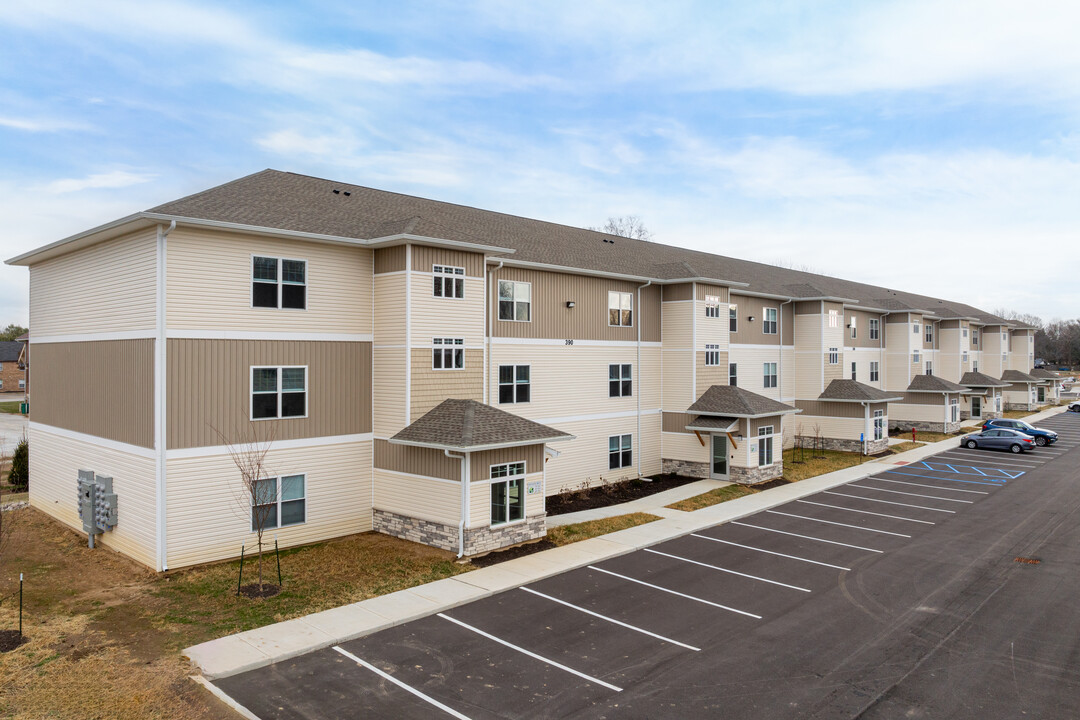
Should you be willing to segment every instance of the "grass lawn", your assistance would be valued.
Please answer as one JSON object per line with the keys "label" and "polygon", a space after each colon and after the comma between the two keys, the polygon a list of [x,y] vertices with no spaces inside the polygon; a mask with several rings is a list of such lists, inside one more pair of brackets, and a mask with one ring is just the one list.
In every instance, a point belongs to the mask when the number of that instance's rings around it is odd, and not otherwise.
{"label": "grass lawn", "polygon": [[894,454],[908,451],[922,446],[924,444],[917,442],[906,441],[904,442],[889,446],[889,450]]}
{"label": "grass lawn", "polygon": [[0,403],[0,413],[17,414],[19,413],[20,403],[19,401],[5,401]]}
{"label": "grass lawn", "polygon": [[[922,443],[934,443],[949,439],[959,438],[959,434],[951,434],[919,430],[915,432],[916,441]],[[906,432],[891,434],[891,437],[900,438],[906,438],[910,439],[911,435],[910,431]]]}
{"label": "grass lawn", "polygon": [[876,458],[853,453],[827,450],[820,453],[821,457],[816,457],[819,453],[807,450],[804,454],[804,461],[798,464],[789,459],[791,451],[785,451],[784,460],[784,479],[790,482],[794,482],[871,461]]}
{"label": "grass lawn", "polygon": [[761,492],[750,486],[734,484],[712,490],[665,506],[672,509],[684,511],[693,511],[755,493]]}
{"label": "grass lawn", "polygon": [[658,516],[639,512],[568,525],[552,527],[548,529],[547,538],[556,545],[560,546],[640,525],[662,519]]}
{"label": "grass lawn", "polygon": [[1011,410],[1009,411],[1005,411],[1002,415],[1002,417],[1012,419],[1020,419],[1034,414],[1039,411],[1031,411]]}

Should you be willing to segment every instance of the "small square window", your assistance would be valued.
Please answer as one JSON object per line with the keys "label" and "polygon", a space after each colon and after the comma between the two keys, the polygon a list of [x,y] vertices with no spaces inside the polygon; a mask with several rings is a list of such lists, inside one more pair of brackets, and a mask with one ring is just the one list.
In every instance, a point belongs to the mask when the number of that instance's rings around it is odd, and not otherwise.
{"label": "small square window", "polygon": [[609,397],[628,397],[632,395],[632,364],[609,364]]}
{"label": "small square window", "polygon": [[633,293],[609,291],[608,316],[608,322],[609,326],[633,327]]}
{"label": "small square window", "polygon": [[258,256],[252,258],[252,307],[288,309],[306,309],[306,261],[300,260]]}

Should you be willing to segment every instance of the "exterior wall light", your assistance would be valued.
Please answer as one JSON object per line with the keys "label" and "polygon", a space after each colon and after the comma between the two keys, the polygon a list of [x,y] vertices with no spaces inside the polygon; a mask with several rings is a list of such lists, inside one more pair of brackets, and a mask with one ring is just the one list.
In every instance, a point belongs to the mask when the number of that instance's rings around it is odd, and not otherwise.
{"label": "exterior wall light", "polygon": [[747,317],[749,322],[753,322],[755,320],[754,316],[751,315]]}
{"label": "exterior wall light", "polygon": [[565,306],[569,309],[573,309],[576,305],[575,301],[567,301]]}

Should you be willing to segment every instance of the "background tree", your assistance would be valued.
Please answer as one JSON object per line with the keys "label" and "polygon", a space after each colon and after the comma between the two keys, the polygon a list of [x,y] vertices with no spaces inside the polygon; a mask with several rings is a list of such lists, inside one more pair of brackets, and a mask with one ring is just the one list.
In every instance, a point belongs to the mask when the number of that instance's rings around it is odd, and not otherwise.
{"label": "background tree", "polygon": [[0,341],[11,341],[28,332],[28,329],[13,323],[2,330],[0,330]]}
{"label": "background tree", "polygon": [[640,217],[635,215],[627,215],[629,216],[609,217],[604,227],[589,227],[588,229],[613,235],[646,241],[652,241],[653,233],[647,228]]}

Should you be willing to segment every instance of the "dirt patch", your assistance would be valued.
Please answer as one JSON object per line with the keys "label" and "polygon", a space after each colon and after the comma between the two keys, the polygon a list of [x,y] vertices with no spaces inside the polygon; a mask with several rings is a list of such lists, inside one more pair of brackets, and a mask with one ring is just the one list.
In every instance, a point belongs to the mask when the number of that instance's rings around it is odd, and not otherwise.
{"label": "dirt patch", "polygon": [[659,520],[659,516],[646,513],[630,513],[613,517],[553,527],[548,529],[547,538],[489,553],[483,556],[471,559],[471,564],[476,567],[485,567],[509,560],[580,541]]}
{"label": "dirt patch", "polygon": [[766,490],[787,485],[795,482],[782,478],[779,478],[763,483],[750,486],[755,490]]}
{"label": "dirt patch", "polygon": [[0,632],[0,653],[4,653],[9,652],[17,648],[29,640],[29,638],[17,630],[4,630]]}
{"label": "dirt patch", "polygon": [[606,483],[589,488],[583,487],[569,490],[547,498],[546,503],[547,514],[551,516],[610,506],[642,498],[700,480],[696,478],[667,474],[643,478],[636,478],[614,483]]}
{"label": "dirt patch", "polygon": [[261,586],[257,583],[253,583],[239,587],[240,595],[251,599],[264,598],[268,598],[276,596],[281,592],[281,588],[276,585],[265,583]]}
{"label": "dirt patch", "polygon": [[482,568],[557,547],[555,543],[548,539],[542,539],[536,541],[493,552],[470,560],[470,564],[476,567]]}

